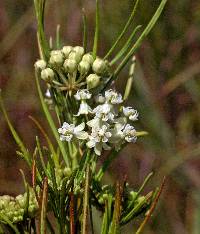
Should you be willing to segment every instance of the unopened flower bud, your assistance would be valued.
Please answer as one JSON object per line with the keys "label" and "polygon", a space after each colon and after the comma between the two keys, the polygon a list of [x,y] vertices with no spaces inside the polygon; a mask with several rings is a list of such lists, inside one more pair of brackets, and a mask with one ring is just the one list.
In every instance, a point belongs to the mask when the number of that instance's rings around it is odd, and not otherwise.
{"label": "unopened flower bud", "polygon": [[104,204],[105,203],[103,197],[100,197],[98,200],[98,201],[100,204]]}
{"label": "unopened flower bud", "polygon": [[68,58],[69,55],[73,48],[72,46],[64,46],[62,49],[62,51],[65,57]]}
{"label": "unopened flower bud", "polygon": [[108,194],[103,194],[103,197],[104,201],[108,199]]}
{"label": "unopened flower bud", "polygon": [[68,58],[76,61],[76,63],[79,63],[81,61],[82,57],[82,55],[74,51],[73,51],[69,54]]}
{"label": "unopened flower bud", "polygon": [[94,74],[90,74],[86,79],[87,85],[87,89],[91,89],[97,87],[100,81],[100,77],[98,75]]}
{"label": "unopened flower bud", "polygon": [[88,53],[84,55],[83,54],[82,61],[87,61],[91,66],[93,64],[94,60],[93,56],[89,53]]}
{"label": "unopened flower bud", "polygon": [[81,61],[79,64],[78,68],[79,72],[83,75],[87,74],[90,69],[90,64],[86,61]]}
{"label": "unopened flower bud", "polygon": [[130,200],[135,200],[138,195],[138,193],[133,191],[131,191],[130,194]]}
{"label": "unopened flower bud", "polygon": [[66,59],[63,66],[64,66],[65,71],[69,73],[74,73],[72,72],[76,71],[77,67],[77,63],[76,60],[72,59]]}
{"label": "unopened flower bud", "polygon": [[105,61],[99,58],[95,58],[97,59],[95,60],[92,67],[94,72],[97,74],[102,75],[100,74],[104,74],[107,68],[107,65]]}
{"label": "unopened flower bud", "polygon": [[54,65],[55,66],[59,66],[63,64],[64,57],[63,56],[62,52],[59,50],[55,50],[57,51],[52,51],[51,54],[50,61],[49,59],[50,64]]}
{"label": "unopened flower bud", "polygon": [[46,81],[47,81],[47,82],[52,80],[54,77],[54,72],[51,68],[47,68],[43,70],[42,70],[41,74],[41,78]]}
{"label": "unopened flower bud", "polygon": [[36,70],[41,70],[45,69],[47,64],[46,63],[44,60],[39,60],[35,62],[35,66],[34,64]]}
{"label": "unopened flower bud", "polygon": [[82,57],[84,54],[84,48],[79,46],[77,46],[73,48],[73,52],[74,50],[78,55]]}
{"label": "unopened flower bud", "polygon": [[62,52],[59,50],[52,50],[50,53],[51,56],[54,55],[60,54]]}
{"label": "unopened flower bud", "polygon": [[72,173],[71,168],[67,167],[65,167],[63,172],[64,176],[69,177],[71,174]]}

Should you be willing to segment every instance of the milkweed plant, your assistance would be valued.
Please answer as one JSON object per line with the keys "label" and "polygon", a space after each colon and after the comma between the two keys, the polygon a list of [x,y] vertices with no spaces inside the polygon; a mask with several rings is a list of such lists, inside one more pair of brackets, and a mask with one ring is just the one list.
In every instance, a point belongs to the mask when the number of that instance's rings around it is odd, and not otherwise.
{"label": "milkweed plant", "polygon": [[[123,182],[117,181],[112,185],[102,183],[103,176],[119,153],[128,144],[136,144],[137,138],[148,134],[144,131],[140,131],[134,126],[139,117],[137,110],[126,104],[130,93],[134,75],[135,59],[135,53],[158,19],[165,5],[167,0],[162,0],[155,13],[143,31],[141,24],[135,27],[123,45],[119,48],[119,43],[131,26],[139,1],[135,1],[132,12],[126,24],[111,48],[103,57],[98,56],[99,32],[99,2],[96,0],[96,18],[93,48],[89,50],[87,46],[87,21],[85,13],[83,13],[83,44],[78,46],[62,45],[60,38],[59,25],[57,28],[56,43],[48,42],[45,34],[44,25],[45,0],[34,0],[36,16],[38,24],[37,36],[40,58],[34,64],[37,89],[44,114],[55,139],[51,139],[42,126],[34,117],[30,117],[46,139],[47,145],[43,146],[38,136],[36,136],[35,149],[32,153],[28,150],[13,126],[5,110],[2,99],[0,99],[1,108],[14,138],[19,147],[17,154],[24,159],[30,168],[32,175],[32,183],[28,184],[22,170],[22,176],[26,192],[15,197],[5,195],[0,197],[0,233],[68,233],[72,234],[79,233],[96,233],[94,222],[94,214],[99,214],[101,234],[111,234],[120,233],[124,225],[140,216],[143,220],[139,226],[133,228],[137,234],[142,232],[145,224],[151,215],[163,187],[156,188],[144,196],[143,189],[153,174],[148,175],[140,188],[136,190],[130,187],[126,178]],[[115,88],[115,83],[123,69],[128,63],[130,67],[126,86],[123,96]],[[104,153],[106,157],[105,161],[99,166],[98,161]],[[46,85],[46,92],[43,92],[40,86],[42,82]]]}

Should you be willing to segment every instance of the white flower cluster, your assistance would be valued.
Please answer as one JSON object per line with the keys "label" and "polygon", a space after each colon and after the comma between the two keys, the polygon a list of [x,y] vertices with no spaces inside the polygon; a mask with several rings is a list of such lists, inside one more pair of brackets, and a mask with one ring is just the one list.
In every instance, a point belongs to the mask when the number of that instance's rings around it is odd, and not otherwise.
{"label": "white flower cluster", "polygon": [[94,150],[97,155],[101,155],[102,150],[110,150],[114,147],[118,151],[125,142],[135,142],[137,138],[136,129],[129,123],[138,120],[138,112],[131,107],[126,107],[122,106],[123,100],[121,94],[116,92],[111,89],[106,91],[104,95],[99,95],[96,99],[98,105],[92,109],[88,103],[92,96],[88,90],[84,89],[85,90],[79,90],[74,96],[76,100],[80,101],[80,105],[78,113],[76,116],[83,115],[87,115],[88,121],[77,126],[65,122],[58,130],[60,134],[60,140],[65,141],[71,141],[75,138],[86,141],[86,145],[90,148],[94,148]]}

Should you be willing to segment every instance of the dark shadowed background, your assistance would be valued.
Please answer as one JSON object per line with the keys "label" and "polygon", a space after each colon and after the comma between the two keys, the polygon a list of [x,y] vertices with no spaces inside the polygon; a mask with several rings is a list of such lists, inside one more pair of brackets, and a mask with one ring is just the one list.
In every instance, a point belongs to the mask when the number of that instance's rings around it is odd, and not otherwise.
{"label": "dark shadowed background", "polygon": [[[153,170],[155,174],[147,189],[151,189],[160,184],[164,175],[167,176],[166,186],[156,210],[144,232],[148,234],[200,234],[200,78],[200,1],[177,0],[169,1],[159,21],[136,55],[137,63],[133,86],[129,103],[135,107],[140,112],[140,121],[135,125],[137,129],[149,131],[149,135],[138,140],[137,144],[128,146],[114,163],[105,178],[107,182],[113,183],[127,175],[131,185],[136,189],[142,182],[144,177]],[[30,150],[34,149],[35,136],[40,134],[28,117],[32,115],[40,121],[48,129],[45,119],[40,106],[35,85],[33,64],[38,57],[36,38],[36,23],[32,0],[0,0],[0,86],[9,116]],[[95,0],[49,0],[46,15],[46,34],[55,38],[56,25],[60,23],[63,44],[82,45],[82,19],[81,10],[84,6],[88,18],[89,26],[89,45],[92,46],[95,6]],[[15,152],[17,148],[3,117],[0,111],[0,195],[7,193],[13,195],[24,191],[23,185],[19,169],[25,170],[26,176],[30,179],[30,173],[23,160],[18,157]],[[99,56],[104,55],[112,44],[126,21],[132,9],[133,0],[101,0],[101,31],[99,51]],[[159,4],[159,0],[141,0],[139,8],[133,25],[139,24],[145,25]],[[116,85],[122,92],[128,73],[128,68],[123,71]],[[133,233],[130,224],[130,229],[125,229],[127,233]],[[96,227],[101,224],[97,222]]]}

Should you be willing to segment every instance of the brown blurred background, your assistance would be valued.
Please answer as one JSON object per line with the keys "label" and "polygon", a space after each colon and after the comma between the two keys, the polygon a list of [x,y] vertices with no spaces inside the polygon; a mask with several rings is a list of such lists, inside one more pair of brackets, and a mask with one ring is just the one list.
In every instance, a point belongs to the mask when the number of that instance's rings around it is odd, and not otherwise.
{"label": "brown blurred background", "polygon": [[[136,125],[137,129],[143,129],[149,132],[148,136],[138,140],[137,144],[128,146],[121,154],[111,167],[110,174],[107,174],[105,180],[111,183],[127,174],[130,183],[136,190],[149,172],[154,171],[155,175],[147,189],[154,188],[160,184],[164,175],[167,175],[167,182],[158,206],[144,233],[151,234],[200,234],[200,228],[200,79],[200,2],[188,0],[169,1],[159,21],[148,38],[137,52],[137,62],[135,78],[129,103],[140,111],[140,121]],[[30,151],[34,149],[35,136],[39,133],[27,116],[32,115],[42,122],[48,128],[42,113],[36,90],[33,69],[34,62],[38,57],[36,38],[36,23],[32,0],[0,0],[0,86],[2,94],[8,113],[14,124]],[[95,0],[49,0],[46,15],[46,34],[55,38],[56,25],[60,23],[63,44],[78,45],[82,43],[82,21],[81,8],[85,8],[89,24],[89,43],[91,47],[93,34],[95,6]],[[23,185],[19,171],[20,167],[25,170],[26,174],[30,179],[30,174],[26,165],[16,154],[17,148],[0,111],[0,194],[10,194],[15,195],[23,191]],[[101,0],[101,44],[99,48],[99,55],[103,56],[110,47],[128,18],[133,4],[133,0]],[[146,25],[160,1],[156,0],[141,0],[139,8],[133,25],[141,24]],[[118,88],[122,92],[128,72],[128,68],[123,71],[117,83]],[[127,233],[133,233],[133,229],[125,229]]]}

